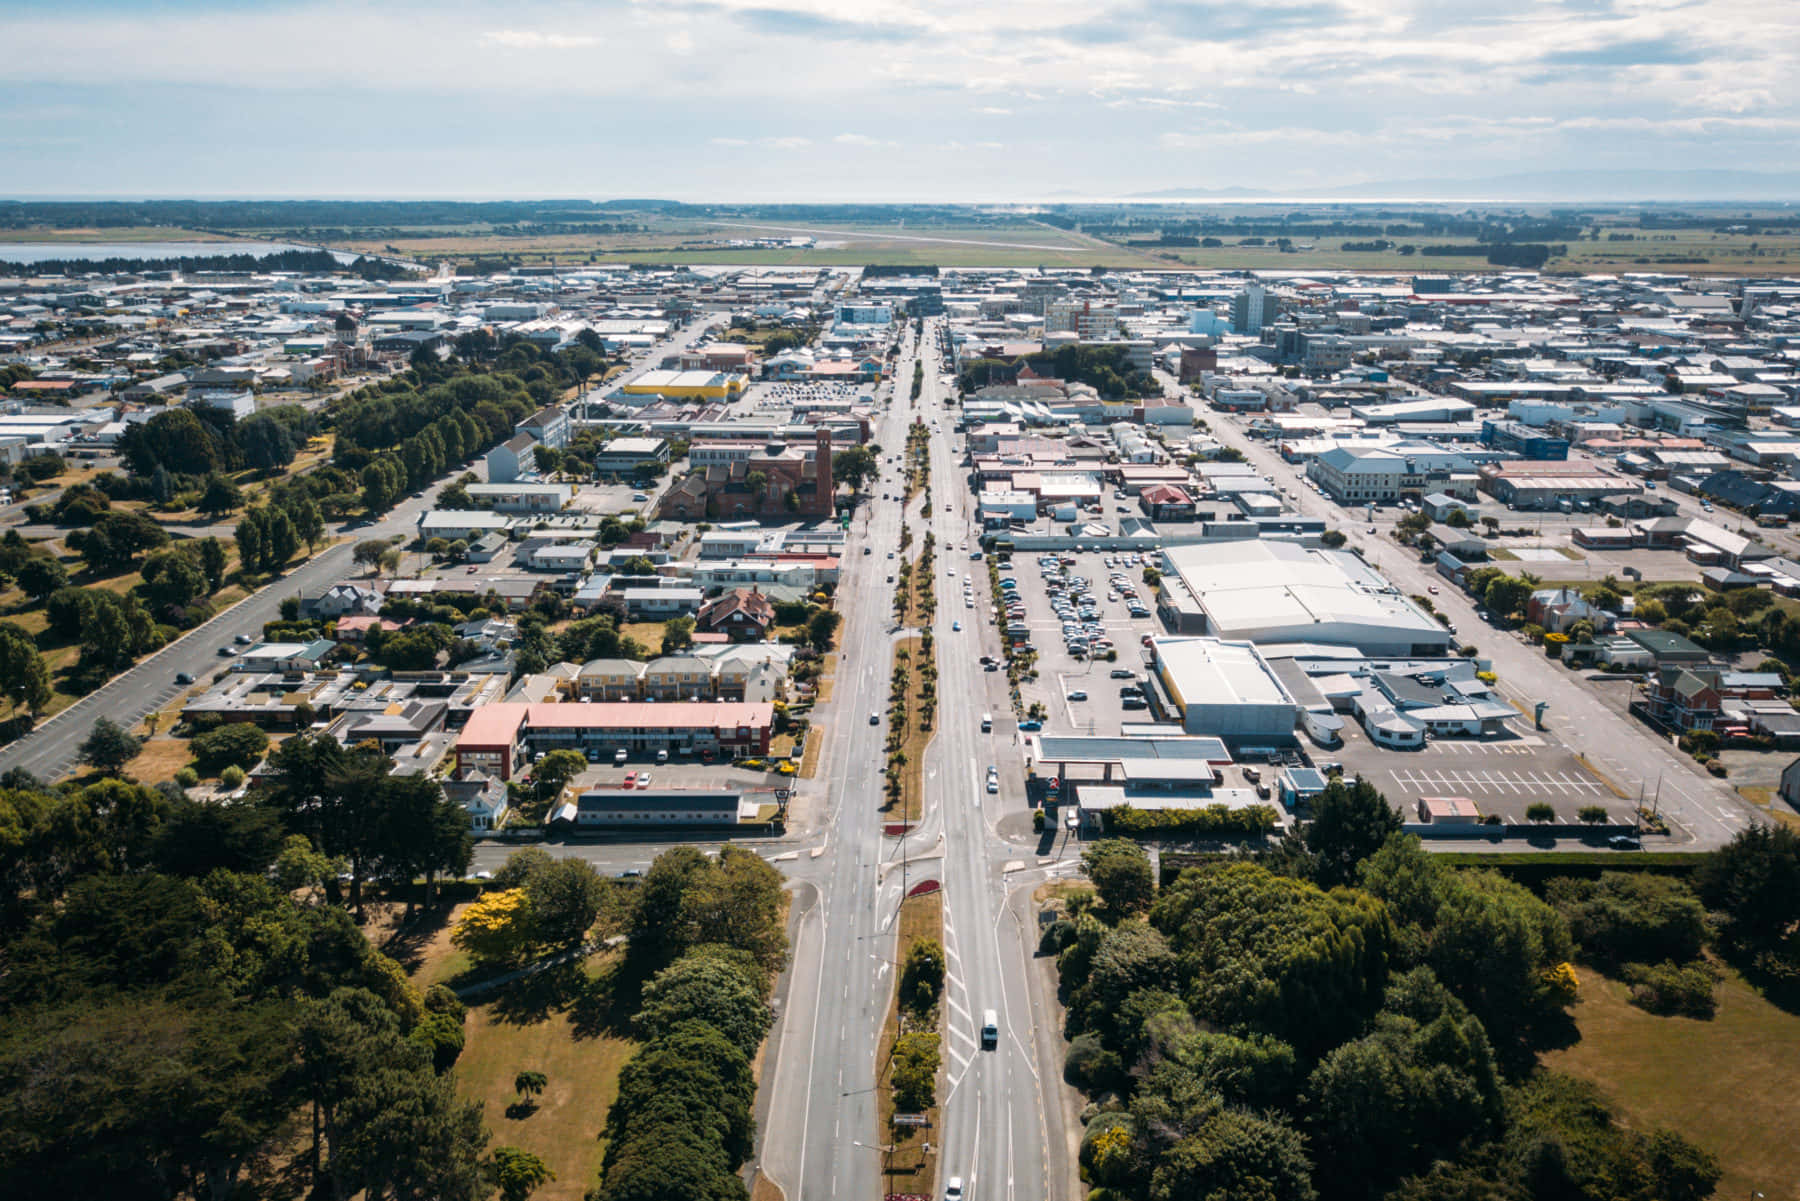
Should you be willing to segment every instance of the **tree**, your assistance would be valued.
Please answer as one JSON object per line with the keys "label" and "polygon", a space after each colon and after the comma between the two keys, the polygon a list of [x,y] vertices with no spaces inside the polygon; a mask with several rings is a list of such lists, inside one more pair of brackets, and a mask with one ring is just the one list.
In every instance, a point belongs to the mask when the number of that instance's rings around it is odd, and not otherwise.
{"label": "tree", "polygon": [[268,413],[259,413],[243,420],[235,427],[234,438],[243,454],[245,464],[254,469],[271,472],[288,466],[296,456],[298,445],[293,433],[283,421]]}
{"label": "tree", "polygon": [[582,945],[600,913],[608,886],[593,865],[582,859],[557,857],[530,874],[524,885],[536,942],[555,948],[570,948]]}
{"label": "tree", "polygon": [[1167,938],[1182,972],[1184,1001],[1195,1017],[1232,1032],[1269,1034],[1291,1044],[1303,1054],[1314,1054],[1345,1040],[1380,1006],[1394,936],[1387,910],[1371,897],[1344,889],[1328,894],[1309,882],[1275,876],[1258,865],[1235,863],[1224,866],[1190,869],[1161,891],[1149,918]]}
{"label": "tree", "polygon": [[57,558],[47,554],[34,554],[25,558],[14,572],[15,581],[24,592],[34,600],[42,600],[54,592],[68,585],[69,578],[67,570]]}
{"label": "tree", "polygon": [[1501,573],[1489,582],[1482,596],[1483,602],[1491,613],[1504,620],[1524,611],[1530,597],[1532,585],[1523,579],[1511,577]]}
{"label": "tree", "polygon": [[470,905],[452,933],[452,943],[482,965],[508,965],[524,959],[535,945],[535,929],[530,904],[523,888],[488,893]]}
{"label": "tree", "polygon": [[527,1105],[534,1104],[537,1097],[547,1086],[547,1078],[543,1072],[535,1070],[522,1070],[515,1075],[514,1086],[521,1103]]}
{"label": "tree", "polygon": [[35,713],[50,704],[52,693],[49,671],[30,636],[16,626],[9,624],[0,624],[0,690],[10,703],[23,706]]}
{"label": "tree", "polygon": [[352,560],[366,568],[373,568],[378,564],[381,558],[388,550],[390,545],[386,538],[380,539],[367,539],[358,542],[352,550]]}
{"label": "tree", "polygon": [[200,540],[197,544],[200,558],[200,565],[206,579],[208,594],[216,592],[223,586],[228,559],[223,545],[218,538],[209,536]]}
{"label": "tree", "polygon": [[567,785],[588,768],[588,761],[580,751],[560,749],[549,752],[532,767],[532,775],[536,788],[553,801],[561,796]]}
{"label": "tree", "polygon": [[1155,898],[1155,884],[1148,856],[1140,846],[1126,839],[1112,838],[1092,843],[1082,854],[1082,868],[1092,882],[1103,905],[1110,914],[1121,917],[1147,909]]}
{"label": "tree", "polygon": [[1359,778],[1354,785],[1346,785],[1341,777],[1331,779],[1322,793],[1313,802],[1313,817],[1304,832],[1304,844],[1317,858],[1317,882],[1328,888],[1354,881],[1358,865],[1401,829],[1402,817],[1369,781]]}
{"label": "tree", "polygon": [[650,1041],[671,1034],[682,1022],[697,1021],[710,1025],[747,1056],[753,1056],[771,1026],[774,1016],[763,995],[756,967],[722,957],[689,954],[658,972],[645,987],[643,1004],[634,1021],[640,1035]]}
{"label": "tree", "polygon": [[145,562],[143,569],[145,591],[151,601],[163,611],[182,608],[209,593],[208,581],[203,571],[184,550],[177,549],[160,553]]}
{"label": "tree", "polygon": [[821,608],[809,620],[807,626],[807,638],[810,645],[820,652],[829,651],[841,620],[840,615],[832,609]]}
{"label": "tree", "polygon": [[537,1188],[555,1179],[555,1175],[535,1153],[515,1147],[501,1146],[491,1151],[487,1166],[487,1173],[503,1201],[526,1201]]}
{"label": "tree", "polygon": [[892,1051],[891,1079],[895,1094],[895,1106],[898,1111],[915,1113],[925,1111],[935,1105],[935,1079],[940,1063],[939,1035],[927,1032],[911,1032],[900,1036]]}
{"label": "tree", "polygon": [[676,617],[666,621],[663,626],[661,649],[661,654],[670,655],[689,648],[693,645],[694,619],[690,617]]}
{"label": "tree", "polygon": [[873,451],[865,446],[853,446],[832,455],[832,475],[834,482],[848,486],[853,493],[861,492],[864,482],[879,475],[879,464]]}
{"label": "tree", "polygon": [[217,517],[235,510],[242,506],[242,493],[235,483],[226,477],[213,473],[207,477],[204,489],[197,505],[198,512]]}
{"label": "tree", "polygon": [[903,961],[899,984],[899,992],[901,1004],[917,1013],[927,1013],[937,1004],[945,978],[946,956],[942,944],[936,939],[920,938],[910,944]]}
{"label": "tree", "polygon": [[1194,1134],[1180,1140],[1162,1156],[1152,1176],[1148,1195],[1152,1201],[1187,1201],[1196,1197],[1209,1200],[1313,1201],[1312,1171],[1300,1135],[1284,1122],[1235,1110],[1220,1110]]}
{"label": "tree", "polygon": [[81,761],[106,774],[118,774],[141,750],[141,741],[117,723],[106,717],[96,719],[88,735],[79,746],[78,755]]}
{"label": "tree", "polygon": [[1695,881],[1699,896],[1723,918],[1723,935],[1728,948],[1753,960],[1758,969],[1793,984],[1797,924],[1800,920],[1800,836],[1788,826],[1755,824],[1745,829],[1703,863]]}
{"label": "tree", "polygon": [[268,736],[261,728],[249,723],[233,722],[198,735],[189,742],[189,748],[201,773],[214,774],[228,766],[248,767],[258,761],[270,745]]}

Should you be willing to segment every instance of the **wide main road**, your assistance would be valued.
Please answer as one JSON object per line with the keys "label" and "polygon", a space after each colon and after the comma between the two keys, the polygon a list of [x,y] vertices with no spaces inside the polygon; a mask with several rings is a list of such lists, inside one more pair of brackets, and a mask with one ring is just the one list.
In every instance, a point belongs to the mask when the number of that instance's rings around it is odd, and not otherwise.
{"label": "wide main road", "polygon": [[[902,515],[900,472],[885,464],[871,496],[887,491],[893,500],[871,499],[853,519],[837,592],[844,618],[832,699],[814,710],[826,742],[818,779],[795,805],[795,821],[820,830],[819,843],[786,865],[802,912],[794,936],[793,965],[777,1030],[770,1096],[762,1129],[761,1169],[784,1188],[789,1200],[876,1197],[881,1188],[875,1085],[875,1054],[893,987],[893,927],[901,886],[899,872],[883,878],[887,846],[882,834],[882,774],[893,628],[891,603]],[[890,456],[903,448],[912,357],[902,354],[895,375],[894,396],[873,437]]]}
{"label": "wide main road", "polygon": [[[952,446],[954,411],[941,408],[942,387],[935,357],[928,365],[922,407],[928,420],[939,417],[944,427],[931,442],[933,512],[929,516],[937,545],[939,731],[926,756],[927,794],[941,828],[945,939],[949,968],[945,996],[945,1081],[940,1097],[941,1178],[962,1176],[967,1196],[1013,1201],[1071,1195],[1060,1089],[1060,1034],[1035,995],[1030,966],[1036,936],[1007,904],[1009,869],[1023,866],[1030,849],[1009,847],[993,830],[1003,812],[1022,803],[1021,757],[1003,673],[983,671],[980,656],[1000,654],[998,630],[991,625],[985,563],[968,559],[978,530],[966,469]],[[989,1009],[997,1017],[997,1045],[983,1049],[979,1030]],[[975,608],[963,607],[961,578],[967,573],[976,592]],[[985,780],[990,765],[998,769],[1002,791],[989,795]],[[979,729],[984,712],[995,718],[991,733]],[[942,328],[935,320],[927,326],[927,342]]]}

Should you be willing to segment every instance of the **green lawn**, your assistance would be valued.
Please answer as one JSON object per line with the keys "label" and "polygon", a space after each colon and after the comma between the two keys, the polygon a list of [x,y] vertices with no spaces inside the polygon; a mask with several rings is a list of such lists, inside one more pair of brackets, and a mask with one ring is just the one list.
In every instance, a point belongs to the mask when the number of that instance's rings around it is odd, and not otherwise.
{"label": "green lawn", "polygon": [[[622,1012],[635,1008],[634,1000],[613,992],[621,951],[610,951],[483,996],[469,1008],[465,1026],[465,1047],[454,1068],[461,1094],[482,1103],[493,1146],[515,1145],[538,1154],[558,1178],[533,1194],[534,1201],[578,1201],[596,1182],[606,1145],[599,1137],[616,1094],[619,1072],[638,1044],[622,1035]],[[454,916],[424,935],[411,954],[401,951],[419,988],[453,980],[468,970],[469,958],[449,944]],[[544,1072],[549,1085],[530,1110],[515,1108],[514,1077],[526,1068]]]}
{"label": "green lawn", "polygon": [[1775,1008],[1733,974],[1720,985],[1718,1014],[1710,1021],[1652,1015],[1628,1004],[1626,986],[1585,968],[1581,971],[1581,997],[1574,1010],[1582,1041],[1544,1057],[1545,1066],[1587,1079],[1601,1087],[1616,1105],[1623,1120],[1643,1127],[1666,1126],[1715,1154],[1726,1172],[1714,1196],[1741,1199],[1757,1192],[1773,1198],[1793,1198],[1800,1175],[1800,1141],[1794,1138],[1795,1089],[1800,1083],[1800,1017]]}

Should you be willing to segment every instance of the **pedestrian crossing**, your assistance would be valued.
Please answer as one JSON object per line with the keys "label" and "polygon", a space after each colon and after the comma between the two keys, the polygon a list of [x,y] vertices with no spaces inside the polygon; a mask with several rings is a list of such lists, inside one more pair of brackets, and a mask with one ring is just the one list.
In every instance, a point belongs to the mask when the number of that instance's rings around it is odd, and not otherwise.
{"label": "pedestrian crossing", "polygon": [[1566,771],[1517,771],[1486,769],[1405,769],[1388,772],[1402,792],[1422,796],[1467,795],[1481,793],[1504,796],[1552,796],[1595,798],[1608,794],[1605,785],[1594,779]]}

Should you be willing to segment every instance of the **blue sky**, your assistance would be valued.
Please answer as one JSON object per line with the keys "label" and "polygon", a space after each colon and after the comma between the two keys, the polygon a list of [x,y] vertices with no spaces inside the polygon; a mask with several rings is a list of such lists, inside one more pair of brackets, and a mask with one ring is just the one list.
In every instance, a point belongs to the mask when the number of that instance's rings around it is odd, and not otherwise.
{"label": "blue sky", "polygon": [[1027,199],[1058,195],[1111,196],[1170,188],[1345,189],[1369,180],[1480,177],[1555,170],[1800,170],[1800,5],[1788,0],[1285,0],[1269,3],[1162,0],[692,0],[477,3],[114,3],[107,0],[5,0],[0,18],[0,156],[4,194],[474,196],[667,196],[685,199]]}

